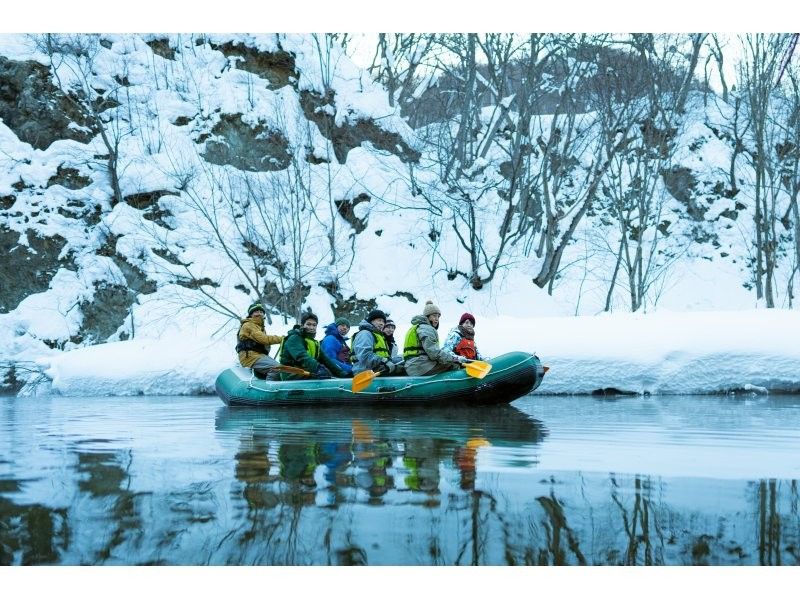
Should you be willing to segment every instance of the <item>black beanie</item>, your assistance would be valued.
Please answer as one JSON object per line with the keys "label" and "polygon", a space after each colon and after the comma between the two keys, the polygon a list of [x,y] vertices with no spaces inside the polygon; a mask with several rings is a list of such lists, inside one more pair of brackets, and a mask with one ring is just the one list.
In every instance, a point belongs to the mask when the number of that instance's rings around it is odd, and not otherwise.
{"label": "black beanie", "polygon": [[371,322],[378,318],[382,319],[385,321],[388,317],[386,313],[381,310],[377,309],[372,309],[368,314],[366,318],[367,322]]}

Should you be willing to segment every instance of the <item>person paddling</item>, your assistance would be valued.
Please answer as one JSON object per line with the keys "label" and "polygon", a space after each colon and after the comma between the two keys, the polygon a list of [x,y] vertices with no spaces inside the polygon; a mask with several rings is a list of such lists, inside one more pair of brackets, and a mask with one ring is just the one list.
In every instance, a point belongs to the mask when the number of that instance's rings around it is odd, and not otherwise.
{"label": "person paddling", "polygon": [[414,317],[411,321],[412,325],[405,337],[404,350],[405,365],[406,371],[410,376],[423,376],[432,375],[442,372],[458,369],[469,360],[465,357],[456,355],[450,351],[443,350],[439,345],[438,329],[441,312],[437,306],[431,301],[427,301],[422,314]]}
{"label": "person paddling", "polygon": [[465,357],[470,360],[481,360],[485,359],[481,355],[474,340],[475,330],[475,317],[471,314],[467,312],[462,315],[459,320],[459,325],[451,329],[443,345],[443,349]]}
{"label": "person paddling", "polygon": [[373,308],[359,324],[359,331],[353,336],[351,350],[353,362],[353,375],[369,370],[385,372],[389,375],[403,375],[404,371],[402,360],[398,358],[392,359],[387,341],[382,332],[388,316],[383,311]]}

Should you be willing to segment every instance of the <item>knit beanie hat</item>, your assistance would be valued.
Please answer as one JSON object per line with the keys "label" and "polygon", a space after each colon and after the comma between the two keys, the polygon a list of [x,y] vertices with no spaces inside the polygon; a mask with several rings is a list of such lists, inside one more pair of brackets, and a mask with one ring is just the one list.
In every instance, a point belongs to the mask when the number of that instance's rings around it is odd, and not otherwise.
{"label": "knit beanie hat", "polygon": [[300,320],[300,324],[303,325],[307,320],[311,319],[317,322],[318,324],[319,320],[319,319],[314,313],[310,311],[305,311],[301,316]]}
{"label": "knit beanie hat", "polygon": [[459,325],[462,325],[465,321],[470,320],[474,326],[476,322],[475,317],[471,314],[467,312],[463,313],[465,314],[462,314],[459,320]]}
{"label": "knit beanie hat", "polygon": [[425,305],[423,309],[423,316],[427,317],[433,314],[437,314],[441,317],[441,311],[431,300],[427,300]]}
{"label": "knit beanie hat", "polygon": [[384,328],[391,326],[396,328],[396,326],[395,322],[391,319],[387,319],[385,322],[385,324]]}
{"label": "knit beanie hat", "polygon": [[346,327],[351,327],[351,323],[347,318],[343,317],[338,317],[340,318],[336,318],[335,322],[334,322],[336,326],[343,325],[348,326]]}
{"label": "knit beanie hat", "polygon": [[261,311],[265,313],[266,311],[262,303],[260,302],[255,302],[249,306],[247,313],[248,317],[250,317],[254,311],[260,310]]}
{"label": "knit beanie hat", "polygon": [[381,310],[377,309],[372,309],[368,314],[366,318],[367,322],[371,322],[379,317],[385,321],[387,318],[387,314]]}

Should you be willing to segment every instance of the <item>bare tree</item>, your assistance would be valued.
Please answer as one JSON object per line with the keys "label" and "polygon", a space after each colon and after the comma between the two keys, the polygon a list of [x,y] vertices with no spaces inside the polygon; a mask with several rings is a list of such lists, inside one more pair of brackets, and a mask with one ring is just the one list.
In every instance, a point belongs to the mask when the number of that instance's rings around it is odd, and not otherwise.
{"label": "bare tree", "polygon": [[[595,77],[596,86],[586,93],[586,102],[593,115],[579,114],[580,103],[575,91],[580,89],[579,82],[594,71],[594,63],[590,60],[573,59],[566,63],[569,68],[549,130],[542,129],[536,141],[543,154],[539,162],[541,171],[539,190],[545,223],[540,235],[537,253],[542,259],[540,270],[532,282],[551,292],[566,248],[571,244],[578,226],[597,198],[602,182],[618,153],[628,146],[632,138],[632,131],[641,115],[641,103],[619,104],[615,98],[615,91],[606,87]],[[610,41],[604,36],[592,38],[582,36],[572,41],[571,56],[587,47],[599,49]]]}
{"label": "bare tree", "polygon": [[[408,34],[398,33],[391,34],[379,33],[374,57],[368,71],[373,78],[386,86],[390,105],[398,105],[402,107],[415,91],[419,94],[419,85],[424,76],[421,71],[425,69],[424,64],[435,46],[436,34],[412,33]],[[427,76],[426,81],[432,80]]]}
{"label": "bare tree", "polygon": [[691,45],[691,49],[688,55],[688,63],[685,68],[684,78],[678,92],[675,107],[676,112],[683,113],[689,92],[695,80],[695,72],[699,59],[701,50],[709,34],[705,33],[696,33],[688,35]]}
{"label": "bare tree", "polygon": [[92,130],[99,135],[107,153],[103,158],[112,193],[112,206],[123,201],[120,180],[123,170],[120,148],[123,139],[133,133],[131,119],[123,120],[119,114],[113,115],[108,107],[122,104],[126,98],[121,97],[121,81],[125,82],[125,72],[116,74],[116,84],[109,87],[107,81],[98,79],[95,64],[101,51],[100,36],[96,34],[43,34],[33,36],[35,46],[50,59],[53,77],[63,93],[78,108],[89,116]]}
{"label": "bare tree", "polygon": [[755,251],[754,280],[758,299],[764,299],[768,308],[775,307],[775,270],[777,266],[779,241],[776,230],[776,223],[779,219],[778,210],[779,186],[774,185],[775,171],[774,145],[776,132],[773,113],[775,100],[774,93],[776,79],[790,36],[786,34],[749,34],[741,37],[744,55],[739,65],[739,78],[741,82],[742,95],[751,132],[752,148],[747,154],[754,173],[753,190],[755,205],[754,217],[755,233]]}
{"label": "bare tree", "polygon": [[785,196],[786,202],[781,204],[779,213],[784,212],[779,222],[786,234],[793,238],[793,257],[787,282],[787,294],[789,307],[793,306],[795,281],[800,271],[800,197],[800,133],[800,70],[796,66],[785,69],[781,85],[777,91],[779,105],[774,121],[775,139],[772,144],[775,154],[775,166],[769,170],[772,184],[777,185]]}
{"label": "bare tree", "polygon": [[[633,35],[630,43],[639,57],[639,61],[623,63],[619,69],[607,76],[621,79],[608,87],[608,80],[602,85],[606,93],[613,93],[614,103],[609,105],[609,110],[630,115],[636,122],[629,143],[614,156],[603,184],[603,204],[618,227],[619,246],[611,251],[617,256],[606,296],[605,311],[611,310],[614,289],[621,268],[625,273],[630,308],[633,312],[645,305],[649,291],[661,282],[679,253],[661,247],[666,230],[662,228],[662,216],[667,195],[662,179],[670,169],[687,98],[689,76],[696,65],[697,55],[704,36],[691,36],[692,52],[687,59],[678,51],[681,41],[673,37],[658,39],[650,35]],[[619,85],[628,89],[633,78],[641,82],[644,94],[640,97],[610,92]],[[676,79],[674,74],[686,70],[682,82]],[[605,137],[611,134],[612,130],[604,130]],[[680,64],[683,57],[688,64]]]}
{"label": "bare tree", "polygon": [[720,80],[720,84],[722,92],[722,101],[727,104],[729,100],[729,89],[725,75],[724,60],[724,43],[720,42],[720,34],[711,34],[711,40],[709,46],[710,54],[709,58],[713,57],[716,63],[718,75]]}

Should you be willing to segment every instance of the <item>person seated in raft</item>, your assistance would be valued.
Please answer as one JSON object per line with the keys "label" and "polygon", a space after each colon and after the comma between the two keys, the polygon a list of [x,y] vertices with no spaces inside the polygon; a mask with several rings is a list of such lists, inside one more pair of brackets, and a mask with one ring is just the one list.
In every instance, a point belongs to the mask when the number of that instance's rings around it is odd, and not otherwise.
{"label": "person seated in raft", "polygon": [[350,348],[347,343],[348,338],[347,335],[351,325],[349,319],[342,317],[338,317],[333,324],[326,325],[325,332],[325,336],[321,342],[321,350],[344,371],[352,376],[351,353]]}
{"label": "person seated in raft", "polygon": [[378,309],[372,309],[359,324],[359,330],[353,337],[351,341],[351,349],[354,375],[367,370],[385,372],[389,375],[404,375],[403,361],[399,358],[391,359],[385,336],[382,333],[387,317],[386,313]]}
{"label": "person seated in raft", "polygon": [[483,360],[474,340],[475,328],[475,317],[469,313],[463,313],[459,320],[459,325],[451,329],[443,345],[443,349],[465,357],[470,360]]}
{"label": "person seated in raft", "polygon": [[280,363],[268,355],[271,345],[279,345],[284,338],[279,335],[269,335],[265,333],[264,317],[265,313],[264,307],[259,301],[249,305],[247,318],[242,319],[237,335],[236,349],[240,363],[243,367],[252,368],[257,377],[264,378],[268,376],[278,378],[275,374],[271,374],[271,369]]}
{"label": "person seated in raft", "polygon": [[[309,372],[311,378],[320,379],[331,378],[332,374],[342,379],[351,376],[320,350],[320,343],[315,339],[318,322],[318,317],[308,310],[302,314],[299,325],[295,325],[288,333],[283,341],[279,355],[280,364],[300,368]],[[281,373],[281,380],[293,380],[306,379],[304,375]]]}
{"label": "person seated in raft", "polygon": [[392,319],[387,319],[382,332],[386,339],[387,347],[388,345],[390,359],[394,361],[398,361],[402,359],[399,355],[399,349],[396,341],[394,337],[394,333],[396,329],[396,325]]}
{"label": "person seated in raft", "polygon": [[425,376],[458,369],[469,360],[465,357],[456,355],[450,351],[443,350],[439,345],[438,329],[441,312],[429,299],[424,307],[422,315],[415,316],[411,321],[412,326],[406,334],[404,346],[405,369],[409,376]]}

